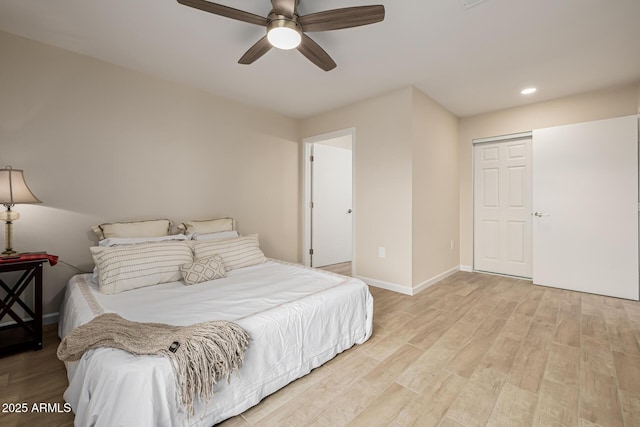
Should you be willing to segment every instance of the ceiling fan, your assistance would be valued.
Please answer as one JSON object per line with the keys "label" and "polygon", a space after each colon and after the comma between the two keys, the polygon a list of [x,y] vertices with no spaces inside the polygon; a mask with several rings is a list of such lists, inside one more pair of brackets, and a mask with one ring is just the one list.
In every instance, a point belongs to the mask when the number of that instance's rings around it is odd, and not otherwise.
{"label": "ceiling fan", "polygon": [[271,0],[272,9],[266,18],[261,16],[204,0],[177,0],[180,4],[229,18],[266,27],[267,34],[251,47],[239,60],[239,64],[251,64],[268,52],[273,47],[284,49],[290,49],[297,48],[306,58],[325,71],[329,71],[336,67],[336,63],[321,47],[308,36],[304,32],[325,31],[350,28],[384,21],[385,10],[383,5],[360,6],[343,8],[324,11],[301,16],[297,12],[298,0]]}

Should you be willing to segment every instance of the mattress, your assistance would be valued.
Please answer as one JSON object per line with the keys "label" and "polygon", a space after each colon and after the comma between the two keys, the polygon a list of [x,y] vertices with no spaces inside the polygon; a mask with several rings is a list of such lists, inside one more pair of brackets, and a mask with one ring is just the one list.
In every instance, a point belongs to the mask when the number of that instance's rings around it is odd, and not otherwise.
{"label": "mattress", "polygon": [[235,321],[252,335],[243,366],[229,381],[216,383],[215,394],[207,403],[196,400],[195,415],[189,416],[177,401],[175,377],[170,362],[162,356],[135,356],[119,349],[99,348],[87,352],[80,361],[66,364],[70,384],[63,397],[74,408],[76,426],[210,426],[245,411],[265,397],[331,359],[341,352],[368,339],[372,333],[373,299],[365,283],[360,280],[271,259],[265,263],[228,272],[226,278],[188,286],[180,282],[172,282],[111,295],[100,294],[91,274],[74,276],[68,283],[60,313],[59,332],[61,338],[101,313],[114,312],[131,321],[186,325],[211,320]]}

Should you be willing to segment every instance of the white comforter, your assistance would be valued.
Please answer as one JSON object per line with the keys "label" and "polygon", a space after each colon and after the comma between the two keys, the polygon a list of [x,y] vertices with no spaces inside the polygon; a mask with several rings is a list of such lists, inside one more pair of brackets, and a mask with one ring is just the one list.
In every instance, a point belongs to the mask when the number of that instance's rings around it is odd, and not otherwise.
{"label": "white comforter", "polygon": [[75,426],[209,426],[242,412],[285,385],[309,372],[355,344],[363,343],[370,337],[372,329],[373,301],[367,287],[362,281],[286,263],[269,261],[263,264],[228,272],[227,278],[190,286],[177,282],[164,284],[111,295],[100,294],[90,275],[76,276],[70,280],[61,310],[59,331],[61,338],[102,312],[115,312],[129,320],[184,325],[219,319],[237,322],[250,333],[251,340],[242,369],[232,376],[230,383],[219,383],[214,397],[208,402],[196,402],[196,415],[189,418],[178,403],[174,373],[169,361],[165,357],[135,356],[121,350],[104,348],[87,352],[79,362],[67,364],[70,385],[63,396],[76,413]]}

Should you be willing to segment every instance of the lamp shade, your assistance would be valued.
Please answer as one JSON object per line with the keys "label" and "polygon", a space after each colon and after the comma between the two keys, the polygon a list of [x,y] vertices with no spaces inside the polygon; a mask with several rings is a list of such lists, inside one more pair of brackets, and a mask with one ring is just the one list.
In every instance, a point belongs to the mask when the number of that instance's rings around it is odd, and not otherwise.
{"label": "lamp shade", "polygon": [[37,203],[42,203],[31,191],[25,181],[23,171],[24,170],[14,169],[10,166],[8,166],[3,169],[0,169],[0,204],[7,206],[13,206],[14,204]]}

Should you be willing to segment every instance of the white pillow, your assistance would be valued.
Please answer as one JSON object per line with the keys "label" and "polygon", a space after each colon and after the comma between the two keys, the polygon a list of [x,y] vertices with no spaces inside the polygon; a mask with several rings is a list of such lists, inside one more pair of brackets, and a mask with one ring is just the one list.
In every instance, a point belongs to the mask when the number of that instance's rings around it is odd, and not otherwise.
{"label": "white pillow", "polygon": [[91,247],[90,250],[99,273],[98,283],[100,291],[105,294],[112,294],[157,284],[181,280],[180,266],[193,261],[193,254],[187,242],[182,241],[174,242],[158,242],[108,247]]}
{"label": "white pillow", "polygon": [[197,233],[211,233],[227,231],[231,231],[235,229],[235,226],[233,218],[217,218],[219,219],[204,220],[184,222],[178,225],[177,227],[180,232],[187,235]]}
{"label": "white pillow", "polygon": [[182,234],[176,234],[178,235],[173,235],[154,237],[114,237],[101,240],[97,243],[100,246],[108,247],[122,245],[127,245],[145,243],[156,242],[182,240],[188,240],[188,237]]}
{"label": "white pillow", "polygon": [[160,219],[158,220],[151,220],[111,223],[106,223],[91,227],[100,240],[113,237],[152,237],[165,236],[169,235],[171,225],[171,221],[167,219]]}
{"label": "white pillow", "polygon": [[200,241],[219,240],[239,237],[239,233],[234,230],[232,231],[228,231],[209,233],[195,233],[190,236],[192,240]]}
{"label": "white pillow", "polygon": [[258,234],[252,235],[225,240],[197,242],[193,245],[195,257],[196,260],[212,257],[215,253],[221,256],[227,271],[262,263],[267,260],[259,247]]}

